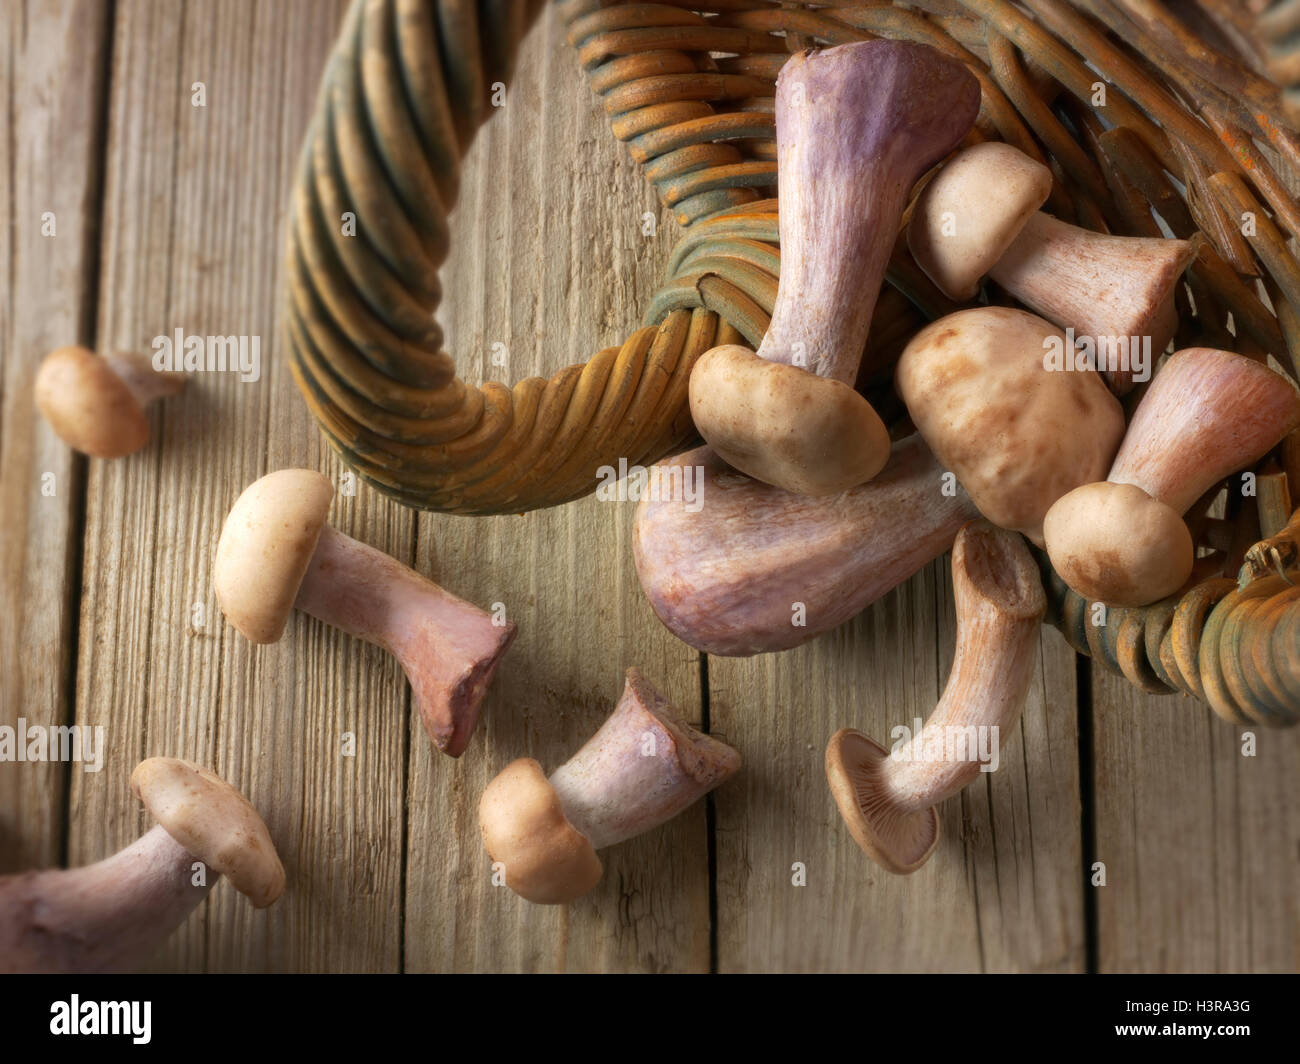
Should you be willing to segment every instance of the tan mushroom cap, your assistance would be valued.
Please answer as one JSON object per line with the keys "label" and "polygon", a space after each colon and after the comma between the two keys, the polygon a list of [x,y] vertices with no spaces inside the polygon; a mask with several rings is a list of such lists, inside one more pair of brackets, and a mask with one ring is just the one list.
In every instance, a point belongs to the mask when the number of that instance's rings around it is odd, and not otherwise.
{"label": "tan mushroom cap", "polygon": [[819,377],[801,368],[759,358],[752,350],[739,345],[724,345],[705,352],[693,367],[689,383],[690,409],[696,428],[718,455],[736,469],[766,483],[807,496],[832,495],[873,479],[890,459],[890,441],[887,428],[869,402],[849,385],[835,379]]}
{"label": "tan mushroom cap", "polygon": [[538,904],[564,904],[589,892],[602,877],[603,868],[590,841],[568,821],[555,791],[535,759],[516,759],[491,781],[481,796],[479,815],[485,849],[493,861],[503,863],[508,887],[527,900]]}
{"label": "tan mushroom cap", "polygon": [[1105,482],[1083,485],[1059,499],[1048,512],[1043,526],[1046,547],[1054,569],[1071,588],[1087,600],[1115,606],[1133,607],[1147,605],[1174,594],[1186,583],[1192,572],[1196,549],[1189,530],[1178,512],[1134,485]]}
{"label": "tan mushroom cap", "polygon": [[915,425],[940,462],[954,474],[984,516],[998,526],[1020,532],[1041,548],[1043,516],[1056,500],[1080,485],[1105,480],[1125,430],[1123,409],[1094,368],[1052,369],[1051,352],[1068,348],[1064,332],[1040,317],[1012,308],[982,307],[956,312],[925,327],[908,343],[896,367],[895,383]]}
{"label": "tan mushroom cap", "polygon": [[145,446],[149,437],[149,424],[143,406],[127,384],[106,361],[85,347],[69,346],[53,350],[42,362],[34,382],[35,401],[42,415],[61,439],[76,451],[98,458],[117,458],[133,453]]}
{"label": "tan mushroom cap", "polygon": [[228,514],[221,533],[214,566],[213,585],[219,605],[229,622],[253,643],[276,643],[282,634],[326,521],[334,489],[328,478],[315,471],[288,468],[268,474],[245,489]]}
{"label": "tan mushroom cap", "polygon": [[881,785],[881,773],[890,754],[886,749],[859,731],[845,728],[832,735],[825,754],[825,772],[835,803],[853,838],[866,854],[889,871],[899,874],[911,873],[925,863],[937,845],[940,837],[940,826],[936,805],[912,813],[901,809]]}
{"label": "tan mushroom cap", "polygon": [[263,820],[241,793],[207,769],[193,763],[169,757],[156,757],[141,762],[131,775],[131,789],[158,822],[183,848],[224,876],[258,908],[266,908],[282,894],[286,875]]}
{"label": "tan mushroom cap", "polygon": [[963,303],[974,297],[984,276],[989,273],[1051,193],[1052,171],[1007,143],[986,141],[963,150],[942,168],[920,194],[908,231],[908,245],[917,264],[946,295]]}

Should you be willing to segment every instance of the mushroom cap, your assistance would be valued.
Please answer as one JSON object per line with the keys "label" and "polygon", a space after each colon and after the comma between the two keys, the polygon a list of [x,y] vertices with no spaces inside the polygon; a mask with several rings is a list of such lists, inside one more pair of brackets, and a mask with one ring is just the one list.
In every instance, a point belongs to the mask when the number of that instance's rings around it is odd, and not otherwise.
{"label": "mushroom cap", "polygon": [[948,297],[962,303],[974,297],[984,276],[993,268],[1032,216],[1048,198],[1052,185],[1051,170],[1012,146],[1001,142],[983,142],[957,153],[925,187],[918,199],[908,231],[908,246],[917,264]]}
{"label": "mushroom cap", "polygon": [[171,757],[154,757],[141,762],[131,774],[131,788],[157,822],[186,850],[225,877],[258,908],[266,908],[282,894],[286,875],[263,819],[239,791],[202,766]]}
{"label": "mushroom cap", "polygon": [[229,622],[253,643],[263,644],[276,642],[282,634],[326,521],[334,489],[328,478],[315,471],[286,468],[266,475],[245,489],[227,515],[218,544],[214,566],[213,585],[219,605]]}
{"label": "mushroom cap", "polygon": [[53,350],[42,362],[34,382],[35,402],[42,415],[61,439],[76,451],[100,458],[122,457],[141,449],[148,442],[149,426],[143,406],[127,384],[106,361],[83,346],[69,346]]}
{"label": "mushroom cap", "polygon": [[480,800],[479,815],[484,846],[492,860],[504,863],[507,885],[526,900],[541,904],[564,904],[589,892],[601,878],[604,870],[590,841],[567,820],[557,794],[536,759],[525,758],[513,761],[487,785]]}
{"label": "mushroom cap", "polygon": [[889,756],[888,751],[863,733],[846,727],[833,735],[826,749],[825,769],[832,796],[854,840],[865,853],[889,871],[899,874],[911,873],[924,864],[938,844],[941,830],[936,805],[914,812],[900,808],[882,785],[882,771]]}
{"label": "mushroom cap", "polygon": [[1124,607],[1144,606],[1174,594],[1186,583],[1192,572],[1195,550],[1191,534],[1179,513],[1133,484],[1101,482],[1078,487],[1058,500],[1049,511],[1044,522],[1044,535],[1051,564],[1066,583],[1086,600]]}
{"label": "mushroom cap", "polygon": [[838,493],[875,478],[890,458],[889,432],[869,402],[850,386],[838,380],[820,377],[795,366],[765,360],[741,345],[724,345],[705,352],[692,369],[689,384],[690,409],[697,429],[713,449],[732,467],[764,482],[802,495],[818,496]]}
{"label": "mushroom cap", "polygon": [[1093,368],[1049,370],[1044,359],[1057,345],[1069,356],[1066,336],[1059,328],[1028,312],[1002,307],[981,307],[954,313],[927,326],[907,345],[896,367],[896,385],[915,425],[940,462],[955,475],[983,515],[998,526],[1022,533],[1041,548],[1043,516],[1055,501],[1078,486],[1105,479],[1125,429],[1122,407]]}

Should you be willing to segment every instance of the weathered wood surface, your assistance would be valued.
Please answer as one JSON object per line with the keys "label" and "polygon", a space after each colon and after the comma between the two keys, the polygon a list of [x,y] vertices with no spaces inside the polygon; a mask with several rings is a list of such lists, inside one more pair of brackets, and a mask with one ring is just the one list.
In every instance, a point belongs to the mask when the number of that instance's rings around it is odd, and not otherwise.
{"label": "weathered wood surface", "polygon": [[[699,655],[664,631],[641,596],[631,561],[632,502],[603,502],[592,496],[571,505],[519,516],[480,518],[422,516],[418,568],[480,604],[501,602],[521,630],[489,698],[484,729],[458,764],[431,754],[417,723],[411,733],[405,959],[409,969],[609,970],[698,971],[709,967],[708,862],[703,804],[657,832],[602,854],[606,875],[596,891],[566,909],[531,906],[492,882],[477,825],[477,798],[489,779],[515,757],[534,756],[548,769],[557,767],[599,727],[621,694],[625,669],[636,664],[692,721],[700,722]],[[447,346],[472,378],[516,380],[587,359],[599,349],[621,343],[639,323],[644,299],[655,287],[673,240],[670,223],[633,163],[614,141],[552,14],[527,40],[507,102],[476,141],[454,220],[452,257],[444,270]],[[641,235],[646,211],[656,219],[656,239]]]}
{"label": "weathered wood surface", "polygon": [[[0,65],[0,270],[1,502],[0,723],[68,720],[106,728],[104,771],[0,763],[0,870],[61,861],[92,861],[131,839],[145,823],[126,781],[140,758],[165,753],[204,761],[242,788],[266,818],[289,872],[289,889],[275,908],[256,914],[225,884],[152,961],[161,970],[771,971],[858,970],[1083,971],[1092,903],[1099,969],[1300,968],[1298,734],[1259,733],[1259,758],[1241,758],[1238,733],[1189,700],[1153,699],[1096,672],[1090,713],[1094,794],[1081,790],[1075,661],[1056,632],[1044,632],[1038,675],[1020,728],[1003,742],[1001,769],[943,807],[944,839],[931,863],[907,879],[880,872],[848,839],[823,781],[822,750],[835,728],[850,724],[880,738],[933,708],[951,660],[954,626],[946,563],[938,563],[840,630],[786,656],[705,662],[659,627],[639,592],[630,558],[632,504],[588,500],[546,512],[488,519],[413,515],[362,486],[335,501],[334,522],[483,605],[500,602],[520,629],[468,754],[453,762],[430,749],[394,661],[301,616],[275,647],[253,648],[223,623],[210,590],[210,565],[223,514],[244,485],[270,469],[302,464],[343,480],[280,362],[279,252],[292,168],[343,1],[178,3],[72,1],[6,6]],[[675,239],[672,225],[607,127],[550,12],[525,46],[516,83],[469,157],[444,280],[448,345],[467,375],[513,380],[585,358],[632,330]],[[477,796],[491,775],[519,755],[555,767],[599,725],[634,663],[694,720],[741,748],[747,768],[710,800],[660,831],[608,851],[601,887],[568,910],[531,907],[491,883],[476,824]],[[257,384],[205,373],[154,417],[155,439],[143,453],[115,463],[74,461],[33,414],[29,383],[40,355],[63,342],[141,349],[178,326],[190,333],[259,335],[264,373]],[[1106,862],[1107,886],[1089,888],[1083,808],[1095,808],[1095,859]],[[58,239],[38,235],[45,204],[58,214]],[[57,496],[41,496],[39,472],[56,473]],[[643,235],[645,211],[658,220],[658,236]],[[190,104],[200,80],[207,106]]]}
{"label": "weathered wood surface", "polygon": [[[1094,725],[1097,861],[1105,865],[1106,886],[1097,888],[1099,969],[1103,971],[1249,971],[1294,972],[1300,969],[1300,731],[1232,727],[1189,696],[1148,697],[1094,666]],[[1255,756],[1247,756],[1246,732],[1255,735]]]}
{"label": "weathered wood surface", "polygon": [[[908,878],[885,873],[861,853],[843,825],[824,780],[823,757],[828,738],[841,726],[853,726],[889,745],[891,728],[928,716],[938,699],[951,661],[955,630],[947,561],[934,564],[843,628],[785,656],[749,660],[709,659],[711,721],[746,753],[749,771],[732,788],[718,793],[719,964],[722,970],[860,971],[864,970],[1083,971],[1084,947],[1073,657],[1055,632],[1043,632],[1038,672],[1019,729],[1001,743],[1001,767],[943,806],[940,845],[928,863]],[[796,886],[795,862],[802,864],[806,886]]]}
{"label": "weathered wood surface", "polygon": [[[97,339],[101,348],[148,349],[152,337],[172,333],[260,336],[264,358],[261,380],[244,384],[234,374],[198,373],[184,395],[155,414],[155,437],[146,451],[119,462],[92,462],[87,490],[77,720],[106,728],[110,755],[97,776],[73,773],[69,860],[94,860],[138,834],[145,818],[126,788],[130,770],[144,756],[173,754],[206,764],[241,788],[266,819],[295,887],[271,911],[255,912],[224,882],[157,959],[167,968],[394,970],[399,960],[405,687],[393,662],[298,615],[278,645],[256,649],[224,624],[211,593],[211,561],[224,514],[243,486],[270,469],[301,464],[336,473],[277,355],[280,226],[298,148],[341,9],[337,5],[245,3],[118,4],[114,36]],[[367,493],[336,505],[337,525],[399,555],[410,553],[413,519]],[[340,757],[340,732],[357,731],[357,757]],[[205,85],[207,106],[193,107],[194,83]]]}
{"label": "weathered wood surface", "polygon": [[[85,462],[68,451],[41,420],[32,401],[32,381],[42,353],[65,344],[93,341],[105,64],[109,27],[100,0],[21,3],[9,0],[0,25],[0,286],[0,725],[62,726],[72,718],[72,659],[75,646],[80,528]],[[0,764],[0,872],[58,863],[62,857],[68,770],[60,763]]]}

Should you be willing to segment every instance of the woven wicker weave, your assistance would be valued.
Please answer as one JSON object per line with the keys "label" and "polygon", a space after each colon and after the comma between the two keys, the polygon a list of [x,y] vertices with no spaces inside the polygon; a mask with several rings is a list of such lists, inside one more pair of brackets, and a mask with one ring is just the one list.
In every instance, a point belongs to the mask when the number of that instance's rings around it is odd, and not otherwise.
{"label": "woven wicker weave", "polygon": [[[760,341],[775,299],[779,269],[772,100],[776,75],[791,51],[883,36],[926,42],[969,64],[984,90],[975,138],[1005,140],[1052,166],[1056,182],[1046,210],[1088,228],[1142,236],[1174,235],[1203,241],[1180,298],[1179,346],[1219,346],[1261,359],[1270,353],[1294,377],[1300,352],[1300,270],[1286,240],[1300,230],[1300,210],[1289,190],[1300,186],[1300,141],[1279,88],[1225,52],[1212,50],[1156,0],[922,0],[813,4],[725,0],[645,4],[566,0],[559,5],[577,54],[610,120],[684,230],[662,289],[649,297],[644,325],[624,342],[549,378],[471,386],[457,378],[434,317],[461,157],[490,108],[492,85],[508,80],[520,40],[540,9],[539,0],[355,0],[329,65],[298,175],[289,237],[289,338],[294,376],[332,445],[368,481],[409,506],[461,513],[518,512],[568,501],[592,490],[599,466],[653,461],[692,437],[685,391],[694,358],[717,343]],[[1071,644],[1150,691],[1188,691],[1234,722],[1294,723],[1300,715],[1300,594],[1288,584],[1297,563],[1291,500],[1300,485],[1300,449],[1289,442],[1257,468],[1257,496],[1229,492],[1226,518],[1208,518],[1213,492],[1188,515],[1195,536],[1213,552],[1197,564],[1204,580],[1182,598],[1101,617],[1046,569],[1056,621]],[[903,413],[881,386],[901,343],[927,319],[956,309],[899,250],[879,304],[859,385],[888,413]],[[358,234],[346,236],[337,221],[354,211]],[[1238,20],[1217,18],[1229,45]],[[1217,4],[1204,0],[1199,18],[1208,27]],[[1251,236],[1241,235],[1246,211],[1257,219]]]}

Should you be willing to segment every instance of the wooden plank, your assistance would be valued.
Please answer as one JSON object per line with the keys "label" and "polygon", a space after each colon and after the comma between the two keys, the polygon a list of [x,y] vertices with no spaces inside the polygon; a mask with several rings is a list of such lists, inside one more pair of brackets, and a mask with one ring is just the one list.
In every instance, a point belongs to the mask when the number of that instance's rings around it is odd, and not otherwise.
{"label": "wooden plank", "polygon": [[[255,651],[220,621],[209,585],[212,552],[225,510],[243,485],[269,469],[301,464],[339,476],[279,359],[280,224],[300,140],[343,3],[118,4],[113,49],[100,308],[96,328],[92,298],[106,6],[89,0],[11,7],[0,27],[0,198],[12,223],[0,228],[0,496],[4,501],[0,630],[0,723],[66,718],[71,649],[77,646],[76,722],[105,727],[109,748],[101,774],[72,773],[68,851],[73,864],[96,859],[130,840],[145,823],[126,785],[138,759],[163,752],[206,762],[244,789],[267,818],[290,872],[289,893],[267,914],[254,914],[226,885],[152,963],[167,970],[703,970],[709,966],[708,844],[704,808],[606,854],[606,880],[569,910],[533,907],[492,886],[477,834],[476,799],[490,776],[518,755],[557,765],[597,728],[619,693],[623,668],[636,663],[695,721],[702,715],[698,656],[659,628],[638,590],[630,558],[631,505],[588,500],[544,513],[489,519],[415,517],[364,488],[336,505],[335,523],[483,604],[502,601],[522,632],[491,695],[484,730],[459,763],[434,754],[412,714],[401,672],[382,654],[299,617],[280,645]],[[938,564],[840,631],[787,656],[708,662],[711,729],[743,750],[745,773],[715,796],[719,967],[725,970],[1081,970],[1084,932],[1073,661],[1056,633],[1045,633],[1038,682],[999,772],[943,807],[944,843],[923,871],[901,880],[876,869],[848,839],[823,782],[821,752],[834,729],[849,723],[879,737],[933,707],[950,661],[953,629],[946,567]],[[1188,699],[1152,699],[1099,670],[1093,676],[1097,849],[1109,879],[1097,895],[1101,970],[1297,970],[1298,734],[1257,730],[1258,757],[1242,757],[1240,733]],[[551,12],[526,47],[517,84],[470,157],[441,318],[465,374],[518,380],[624,339],[657,280],[675,233],[606,123]],[[138,457],[89,466],[79,634],[71,622],[82,468],[34,417],[30,374],[46,349],[72,340],[139,349],[178,326],[190,332],[261,336],[265,377],[255,385],[205,375],[155,416],[156,441]],[[60,860],[65,769],[0,764],[0,870]],[[55,210],[58,239],[42,238],[31,217]],[[190,107],[190,84],[206,82],[208,107]],[[339,756],[343,732],[357,734],[357,757]],[[793,862],[807,865],[808,887],[790,885]],[[40,495],[42,471],[56,473],[57,495]],[[659,237],[641,235],[644,211],[659,219]],[[508,366],[489,364],[495,341],[506,344]]]}
{"label": "wooden plank", "polygon": [[[707,845],[703,804],[657,831],[604,852],[605,878],[593,893],[567,908],[533,906],[492,884],[477,825],[477,798],[490,778],[515,757],[532,756],[552,770],[595,731],[621,694],[623,670],[635,664],[695,723],[701,718],[698,656],[663,630],[640,595],[631,558],[632,504],[588,499],[562,507],[511,518],[422,517],[418,568],[483,606],[500,600],[521,629],[486,706],[484,728],[459,763],[432,754],[417,722],[412,724],[405,955],[410,970],[705,970],[709,963]],[[613,137],[550,8],[527,42],[506,105],[485,127],[470,154],[453,232],[453,255],[444,271],[448,349],[469,378],[515,380],[587,358],[599,348],[621,343],[639,323],[640,309],[656,286],[676,234],[634,164]],[[642,236],[642,216],[649,210],[658,221],[658,237]],[[496,341],[508,350],[507,367],[489,364]]]}
{"label": "wooden plank", "polygon": [[[92,861],[136,836],[145,820],[126,787],[130,770],[145,755],[176,755],[207,764],[244,791],[265,818],[286,865],[289,888],[276,907],[256,913],[225,883],[154,960],[161,968],[225,970],[396,970],[399,957],[402,779],[408,696],[394,661],[299,615],[276,646],[254,649],[223,622],[211,592],[210,565],[224,514],[242,487],[269,469],[300,465],[338,474],[278,355],[281,230],[294,165],[322,68],[342,12],[342,4],[242,0],[218,4],[119,3],[114,45],[99,333],[101,347],[148,349],[152,338],[182,327],[188,334],[260,336],[264,375],[256,383],[241,383],[233,374],[197,373],[186,393],[155,415],[156,438],[144,452],[115,463],[92,463],[89,480],[76,718],[106,727],[111,751],[104,773],[74,779],[70,852],[73,862]],[[335,525],[401,557],[410,555],[413,518],[364,490],[334,506]],[[356,757],[340,756],[343,731],[357,733]],[[192,106],[192,86],[206,85],[206,107]]]}
{"label": "wooden plank", "polygon": [[[1298,971],[1300,964],[1300,732],[1260,728],[1243,729],[1224,722],[1203,704],[1186,696],[1150,697],[1099,667],[1093,665],[1097,844],[1097,859],[1106,865],[1106,886],[1097,888],[1099,968],[1106,972]],[[1256,756],[1244,756],[1246,731],[1256,735]]]}
{"label": "wooden plank", "polygon": [[[1015,737],[1002,737],[1000,768],[942,806],[942,842],[928,863],[911,876],[897,877],[879,868],[856,847],[840,819],[824,778],[825,745],[836,729],[851,725],[888,744],[891,728],[929,716],[951,663],[955,634],[949,567],[942,559],[841,628],[793,652],[750,659],[709,658],[710,715],[714,730],[738,745],[748,759],[744,778],[716,795],[719,969],[726,971],[1082,971],[1085,963],[1073,656],[1055,631],[1043,631],[1037,675]],[[795,862],[805,869],[806,886],[795,886]]]}
{"label": "wooden plank", "polygon": [[[1236,727],[1220,719],[1205,704],[1187,696],[1149,696],[1102,667],[1091,663],[1096,859],[1105,865],[1106,886],[1096,888],[1098,969],[1104,972],[1300,972],[1300,731]],[[1246,732],[1255,735],[1255,756],[1244,755]],[[1222,501],[1210,513],[1222,517]]]}
{"label": "wooden plank", "polygon": [[[102,98],[108,30],[105,6],[97,0],[59,0],[47,3],[7,3],[0,22],[0,308],[0,556],[0,725],[17,726],[20,717],[33,726],[65,725],[72,717],[71,670],[75,608],[72,576],[77,558],[84,464],[58,440],[37,414],[32,397],[33,379],[41,358],[53,347],[92,340],[96,224],[99,206]],[[0,762],[0,872],[57,864],[61,858],[68,765]]]}

